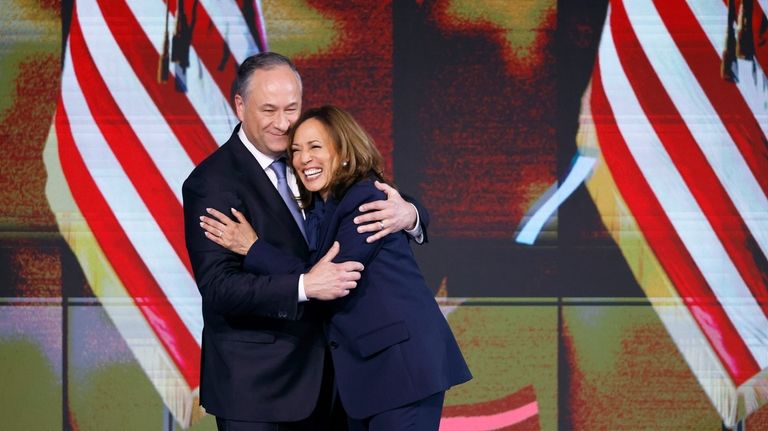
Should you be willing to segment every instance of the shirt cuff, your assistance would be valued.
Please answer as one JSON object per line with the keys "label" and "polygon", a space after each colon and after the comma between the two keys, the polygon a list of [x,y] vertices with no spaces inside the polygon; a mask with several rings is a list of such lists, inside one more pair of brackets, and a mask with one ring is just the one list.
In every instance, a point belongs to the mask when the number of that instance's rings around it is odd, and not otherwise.
{"label": "shirt cuff", "polygon": [[299,278],[298,285],[298,301],[299,303],[308,301],[308,299],[305,292],[304,283],[304,274],[301,274]]}
{"label": "shirt cuff", "polygon": [[416,225],[414,229],[410,230],[405,230],[405,232],[413,238],[418,244],[422,244],[424,240],[423,231],[421,226],[419,212],[415,205],[411,204],[416,212]]}

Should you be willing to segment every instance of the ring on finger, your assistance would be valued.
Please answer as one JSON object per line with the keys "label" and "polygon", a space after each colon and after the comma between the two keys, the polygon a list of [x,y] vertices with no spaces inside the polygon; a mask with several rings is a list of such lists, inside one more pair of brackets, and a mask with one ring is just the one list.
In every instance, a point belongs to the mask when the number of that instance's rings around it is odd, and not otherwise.
{"label": "ring on finger", "polygon": [[218,232],[218,237],[222,237],[223,233],[220,229]]}
{"label": "ring on finger", "polygon": [[385,227],[385,225],[383,221],[379,221],[380,230],[383,230]]}

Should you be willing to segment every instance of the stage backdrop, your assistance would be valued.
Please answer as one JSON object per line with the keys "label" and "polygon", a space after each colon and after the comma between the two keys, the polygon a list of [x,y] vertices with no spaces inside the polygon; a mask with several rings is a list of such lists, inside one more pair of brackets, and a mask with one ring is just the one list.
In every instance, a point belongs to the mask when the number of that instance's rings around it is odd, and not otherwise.
{"label": "stage backdrop", "polygon": [[386,160],[386,173],[400,189],[421,199],[431,215],[428,244],[414,246],[420,266],[459,342],[476,378],[448,392],[440,430],[570,430],[617,429],[719,430],[723,426],[768,430],[768,357],[768,80],[768,1],[764,0],[487,0],[403,1],[261,0],[1,0],[0,5],[0,363],[0,429],[216,429],[198,405],[201,303],[184,245],[181,184],[192,169],[227,139],[237,122],[231,103],[236,66],[249,55],[271,49],[294,59],[304,79],[304,107],[332,103],[349,109],[372,135]]}

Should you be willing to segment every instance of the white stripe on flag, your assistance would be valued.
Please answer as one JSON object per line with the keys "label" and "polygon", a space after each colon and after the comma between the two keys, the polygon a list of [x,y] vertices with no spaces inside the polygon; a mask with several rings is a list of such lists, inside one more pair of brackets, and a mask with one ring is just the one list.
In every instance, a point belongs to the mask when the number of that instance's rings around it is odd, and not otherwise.
{"label": "white stripe on flag", "polygon": [[[187,89],[186,96],[218,145],[224,143],[230,136],[234,127],[239,121],[228,102],[229,94],[222,94],[218,86],[214,81],[209,71],[198,57],[194,46],[190,46],[189,57],[190,67],[187,72],[186,81]],[[139,2],[130,1],[126,3],[159,54],[162,53],[165,30],[165,3],[159,0],[147,0]],[[175,16],[171,14],[169,20],[169,37],[172,37],[175,26]],[[164,17],[159,22],[163,25],[158,25],[157,17]],[[171,66],[170,71],[174,75],[176,70]],[[180,93],[178,97],[184,97]]]}
{"label": "white stripe on flag", "polygon": [[76,4],[79,20],[88,50],[99,72],[128,123],[141,142],[180,203],[182,202],[181,190],[183,182],[192,170],[194,165],[141,83],[117,44],[104,20],[99,7],[95,0],[79,0]]}
{"label": "white stripe on flag", "polygon": [[760,247],[764,255],[768,256],[768,200],[736,145],[722,123],[720,118],[694,76],[652,3],[647,0],[633,0],[624,2],[632,26],[648,58],[661,82],[706,158]]}
{"label": "white stripe on flag", "polygon": [[260,0],[255,0],[257,11],[259,23],[261,30],[261,35],[263,38],[264,45],[263,49],[269,50],[267,35],[266,28],[266,23],[264,17],[262,1]]}
{"label": "white stripe on flag", "polygon": [[[755,117],[764,135],[768,137],[768,92],[764,88],[764,73],[759,63],[745,60],[739,59],[737,72],[738,82],[736,86]],[[720,58],[725,48],[727,24],[727,8],[722,0],[688,0],[688,6],[694,14],[717,54]],[[756,70],[753,77],[753,66]]]}
{"label": "white stripe on flag", "polygon": [[632,155],[689,253],[719,300],[728,316],[755,359],[762,368],[768,365],[768,321],[745,284],[680,175],[645,115],[619,62],[612,36],[612,28],[607,21],[599,49],[600,67],[606,94],[614,114],[615,119]]}
{"label": "white stripe on flag", "polygon": [[715,407],[719,410],[722,417],[731,418],[735,416],[736,412],[733,404],[723,403],[724,394],[733,394],[736,390],[733,382],[689,310],[682,300],[666,298],[649,298],[668,332],[683,355]]}
{"label": "white stripe on flag", "polygon": [[201,298],[195,283],[144,204],[104,139],[93,118],[74,74],[70,50],[67,47],[65,66],[62,73],[62,98],[75,144],[87,168],[104,198],[114,213],[121,227],[137,252],[194,338],[200,345],[202,332]]}
{"label": "white stripe on flag", "polygon": [[211,19],[228,45],[232,53],[238,64],[242,63],[249,56],[259,52],[258,48],[252,36],[249,28],[245,20],[239,7],[234,0],[201,0],[201,4],[208,12]]}

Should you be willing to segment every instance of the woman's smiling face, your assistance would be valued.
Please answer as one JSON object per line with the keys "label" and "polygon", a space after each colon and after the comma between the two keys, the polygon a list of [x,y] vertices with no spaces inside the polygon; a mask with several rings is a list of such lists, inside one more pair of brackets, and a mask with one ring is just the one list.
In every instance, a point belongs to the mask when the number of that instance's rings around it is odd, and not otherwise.
{"label": "woman's smiling face", "polygon": [[306,189],[312,192],[318,192],[323,199],[327,199],[334,174],[339,164],[335,144],[331,139],[324,124],[316,119],[312,118],[303,122],[296,130],[291,144],[292,160],[293,167]]}

